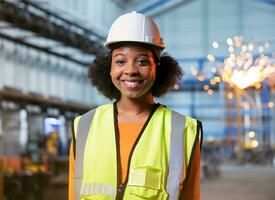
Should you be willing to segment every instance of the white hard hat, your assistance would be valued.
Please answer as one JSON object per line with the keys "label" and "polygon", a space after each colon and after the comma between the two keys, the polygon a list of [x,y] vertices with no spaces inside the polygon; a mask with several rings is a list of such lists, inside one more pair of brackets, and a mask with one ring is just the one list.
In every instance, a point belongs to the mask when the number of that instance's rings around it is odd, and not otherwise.
{"label": "white hard hat", "polygon": [[145,15],[138,13],[134,10],[133,12],[122,15],[115,20],[112,25],[109,31],[108,36],[104,45],[104,46],[108,48],[110,47],[110,45],[122,42],[135,42],[139,43],[152,45],[157,47],[161,49],[165,49],[165,45],[162,38],[161,39],[160,34],[157,26],[153,20],[149,17]]}

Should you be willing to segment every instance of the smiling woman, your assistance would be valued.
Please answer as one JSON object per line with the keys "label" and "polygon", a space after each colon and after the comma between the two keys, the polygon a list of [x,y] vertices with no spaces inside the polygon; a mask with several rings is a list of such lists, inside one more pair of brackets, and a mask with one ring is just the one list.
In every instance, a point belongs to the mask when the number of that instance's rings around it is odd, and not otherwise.
{"label": "smiling woman", "polygon": [[152,18],[133,12],[121,16],[115,21],[110,29],[105,45],[109,52],[105,55],[98,55],[89,68],[89,76],[93,85],[109,99],[115,99],[115,102],[101,106],[75,119],[72,125],[72,130],[74,134],[71,147],[70,162],[69,193],[69,199],[101,199],[132,200],[137,199],[164,200],[169,199],[173,200],[182,199],[195,200],[199,199],[199,182],[200,146],[202,139],[202,127],[199,121],[175,112],[166,107],[155,102],[154,98],[165,94],[182,75],[181,69],[175,59],[161,52],[166,47]]}

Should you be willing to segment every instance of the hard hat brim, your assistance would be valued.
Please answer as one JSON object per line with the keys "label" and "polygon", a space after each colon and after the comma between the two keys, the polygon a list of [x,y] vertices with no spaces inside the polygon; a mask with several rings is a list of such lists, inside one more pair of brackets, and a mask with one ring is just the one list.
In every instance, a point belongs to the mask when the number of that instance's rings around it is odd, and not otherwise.
{"label": "hard hat brim", "polygon": [[130,45],[139,46],[146,49],[150,50],[154,55],[155,56],[156,56],[159,61],[160,59],[161,52],[163,49],[158,46],[154,45],[156,44],[151,44],[142,42],[130,41],[120,41],[122,42],[109,43],[107,48],[112,51],[117,48],[121,48],[119,47]]}
{"label": "hard hat brim", "polygon": [[120,47],[124,45],[131,44],[141,45],[145,47],[146,47],[146,45],[155,47],[156,48],[160,48],[158,49],[162,50],[166,47],[165,46],[164,44],[158,44],[149,42],[137,41],[127,41],[129,40],[125,41],[121,40],[122,41],[118,41],[106,42],[104,45],[105,47],[111,50],[115,47],[120,46]]}

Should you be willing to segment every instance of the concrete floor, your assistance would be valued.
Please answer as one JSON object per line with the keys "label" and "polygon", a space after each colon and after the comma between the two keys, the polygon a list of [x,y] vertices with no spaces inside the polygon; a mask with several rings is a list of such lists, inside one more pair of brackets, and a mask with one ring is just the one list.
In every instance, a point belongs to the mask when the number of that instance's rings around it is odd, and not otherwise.
{"label": "concrete floor", "polygon": [[206,180],[202,181],[201,188],[201,200],[264,200],[275,200],[275,168],[270,167],[254,166],[222,166],[221,169],[221,176],[212,180]]}

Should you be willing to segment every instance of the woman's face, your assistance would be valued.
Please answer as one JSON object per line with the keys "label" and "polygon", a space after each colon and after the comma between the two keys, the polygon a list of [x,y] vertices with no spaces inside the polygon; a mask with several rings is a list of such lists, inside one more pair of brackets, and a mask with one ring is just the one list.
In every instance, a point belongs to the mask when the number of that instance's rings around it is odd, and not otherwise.
{"label": "woman's face", "polygon": [[127,45],[115,49],[112,53],[112,59],[110,75],[113,83],[120,92],[122,97],[133,98],[137,98],[145,96],[151,93],[150,90],[155,80],[156,72],[156,65],[153,54],[150,50],[138,46],[132,45]]}

